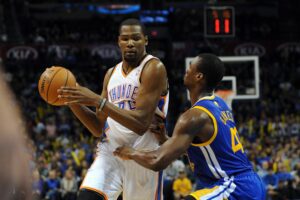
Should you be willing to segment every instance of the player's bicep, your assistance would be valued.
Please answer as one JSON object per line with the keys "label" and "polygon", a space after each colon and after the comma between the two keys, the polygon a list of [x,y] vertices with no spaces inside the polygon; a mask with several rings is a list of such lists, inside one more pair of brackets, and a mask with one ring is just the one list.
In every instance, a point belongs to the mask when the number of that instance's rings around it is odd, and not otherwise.
{"label": "player's bicep", "polygon": [[199,111],[191,109],[191,110],[186,111],[183,115],[181,115],[176,124],[171,138],[161,146],[159,155],[160,155],[159,161],[160,160],[165,160],[163,161],[169,164],[174,160],[184,153],[185,153],[188,148],[197,134],[200,132],[201,128],[203,125],[203,120],[201,119]]}
{"label": "player's bicep", "polygon": [[187,119],[183,116],[181,116],[176,124],[172,137],[165,142],[159,149],[158,157],[158,161],[161,165],[165,165],[161,168],[165,168],[168,165],[174,160],[176,159],[183,154],[184,154],[193,140],[195,135],[188,132],[190,131],[189,126],[191,126],[192,125],[188,123]]}
{"label": "player's bicep", "polygon": [[149,66],[145,66],[145,68],[143,72],[142,71],[141,83],[138,94],[137,93],[136,104],[136,110],[142,110],[146,112],[144,113],[149,113],[153,114],[160,98],[161,94],[164,89],[166,82],[166,71],[164,66],[161,62],[157,61],[152,61],[154,62],[149,63]]}

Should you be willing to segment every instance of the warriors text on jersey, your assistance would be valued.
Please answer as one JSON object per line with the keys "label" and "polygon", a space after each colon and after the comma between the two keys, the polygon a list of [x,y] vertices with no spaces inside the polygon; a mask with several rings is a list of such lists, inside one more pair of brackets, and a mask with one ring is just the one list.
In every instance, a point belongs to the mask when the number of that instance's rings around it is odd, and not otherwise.
{"label": "warriors text on jersey", "polygon": [[239,138],[233,116],[231,111],[223,100],[219,97],[215,96],[201,98],[193,107],[193,109],[199,109],[208,114],[212,121],[214,126],[214,132],[210,140],[204,143],[192,143],[188,150],[188,154],[191,164],[194,168],[194,172],[199,178],[204,185],[208,185],[216,180],[234,175],[243,172],[252,170],[252,166],[248,160]]}
{"label": "warriors text on jersey", "polygon": [[214,131],[212,136],[207,142],[201,143],[195,138],[193,142],[188,149],[188,156],[195,175],[198,177],[198,190],[190,194],[192,199],[203,200],[221,200],[225,199],[232,200],[265,200],[265,190],[261,180],[256,173],[252,170],[252,166],[248,160],[238,135],[236,125],[231,111],[226,104],[221,98],[214,96],[201,98],[191,109],[198,109],[206,113],[210,118],[214,127]]}

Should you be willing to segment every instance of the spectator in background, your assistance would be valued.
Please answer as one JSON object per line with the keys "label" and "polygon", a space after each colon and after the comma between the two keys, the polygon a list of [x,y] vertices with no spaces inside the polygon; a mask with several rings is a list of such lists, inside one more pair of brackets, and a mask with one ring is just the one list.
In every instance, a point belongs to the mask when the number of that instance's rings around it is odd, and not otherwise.
{"label": "spectator in background", "polygon": [[44,194],[43,195],[44,191],[44,182],[42,178],[41,179],[40,174],[38,170],[34,170],[33,173],[33,178],[32,191],[33,197],[31,197],[35,200],[37,200],[41,199],[41,198]]}
{"label": "spectator in background", "polygon": [[190,180],[187,176],[185,171],[184,170],[180,170],[179,173],[178,178],[174,181],[173,185],[173,189],[175,198],[175,200],[183,200],[185,196],[189,195],[191,193],[192,189],[192,184]]}
{"label": "spectator in background", "polygon": [[173,161],[164,171],[164,179],[163,183],[164,197],[165,199],[172,200],[174,199],[173,188],[174,181],[178,176],[180,171],[184,171],[185,169],[185,165],[182,160],[176,159],[178,160]]}
{"label": "spectator in background", "polygon": [[272,196],[276,195],[275,189],[279,186],[278,185],[279,179],[278,178],[273,172],[272,167],[269,167],[268,172],[268,174],[263,177],[262,178],[263,181],[265,185],[267,192],[268,196]]}
{"label": "spectator in background", "polygon": [[287,166],[283,163],[279,163],[278,165],[278,169],[276,175],[277,176],[279,181],[289,181],[293,179],[293,178],[291,174],[292,173],[287,172],[286,167]]}
{"label": "spectator in background", "polygon": [[278,183],[278,187],[274,190],[274,194],[273,195],[272,200],[286,200],[291,199],[290,196],[291,196],[290,192],[291,190],[289,188],[288,182],[281,180]]}
{"label": "spectator in background", "polygon": [[56,173],[57,173],[55,169],[51,169],[49,173],[49,177],[46,181],[46,199],[53,200],[59,200],[60,194],[59,190],[60,188],[60,181],[57,177]]}
{"label": "spectator in background", "polygon": [[78,187],[77,185],[77,181],[74,175],[74,171],[72,169],[68,169],[65,173],[65,175],[61,182],[61,186],[62,200],[76,200]]}
{"label": "spectator in background", "polygon": [[55,118],[53,117],[49,118],[48,118],[46,122],[46,125],[47,137],[51,138],[55,138],[57,134],[57,129],[55,121]]}
{"label": "spectator in background", "polygon": [[262,164],[261,168],[259,165],[258,168],[257,174],[261,177],[265,177],[268,173],[269,164],[268,161],[263,161]]}

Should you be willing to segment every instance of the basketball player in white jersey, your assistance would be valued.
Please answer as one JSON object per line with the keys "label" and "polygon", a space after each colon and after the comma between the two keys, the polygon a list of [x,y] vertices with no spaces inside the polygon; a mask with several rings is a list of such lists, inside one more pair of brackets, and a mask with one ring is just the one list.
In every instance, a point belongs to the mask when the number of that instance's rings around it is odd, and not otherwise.
{"label": "basketball player in white jersey", "polygon": [[[90,168],[80,188],[79,200],[98,200],[103,199],[116,200],[122,191],[124,200],[147,200],[162,199],[162,172],[154,172],[138,165],[132,161],[125,161],[113,156],[113,152],[118,146],[127,145],[140,150],[154,150],[158,148],[158,141],[154,134],[149,131],[149,127],[154,118],[155,114],[164,117],[167,110],[168,100],[168,89],[166,69],[162,62],[157,58],[146,53],[146,47],[148,43],[148,39],[145,35],[145,28],[137,19],[127,19],[120,25],[118,43],[122,53],[122,62],[108,70],[104,79],[102,94],[98,95],[86,88],[79,86],[71,88],[66,86],[59,91],[59,98],[66,98],[66,103],[77,117],[90,131],[94,136],[100,136],[101,134],[107,138],[98,145],[99,153],[93,164]],[[96,107],[96,114],[85,106],[92,106]]]}

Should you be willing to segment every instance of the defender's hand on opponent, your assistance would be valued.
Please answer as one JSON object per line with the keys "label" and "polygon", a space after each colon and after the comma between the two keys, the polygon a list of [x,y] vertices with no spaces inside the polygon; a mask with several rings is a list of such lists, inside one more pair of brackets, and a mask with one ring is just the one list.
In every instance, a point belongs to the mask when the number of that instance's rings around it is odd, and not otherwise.
{"label": "defender's hand on opponent", "polygon": [[124,160],[129,160],[133,158],[131,157],[134,153],[136,150],[131,147],[127,146],[121,146],[123,147],[118,147],[113,153],[114,155],[119,157]]}
{"label": "defender's hand on opponent", "polygon": [[88,106],[94,106],[98,108],[101,97],[100,96],[89,89],[85,87],[83,87],[77,84],[77,86],[75,87],[61,87],[58,91],[58,98],[64,99],[65,101],[65,105],[69,105],[78,104]]}
{"label": "defender's hand on opponent", "polygon": [[157,114],[157,110],[156,113],[153,118],[152,122],[149,128],[149,129],[154,135],[160,144],[163,144],[167,139],[168,141],[167,129],[166,131],[165,123],[163,119],[163,118],[158,115]]}

